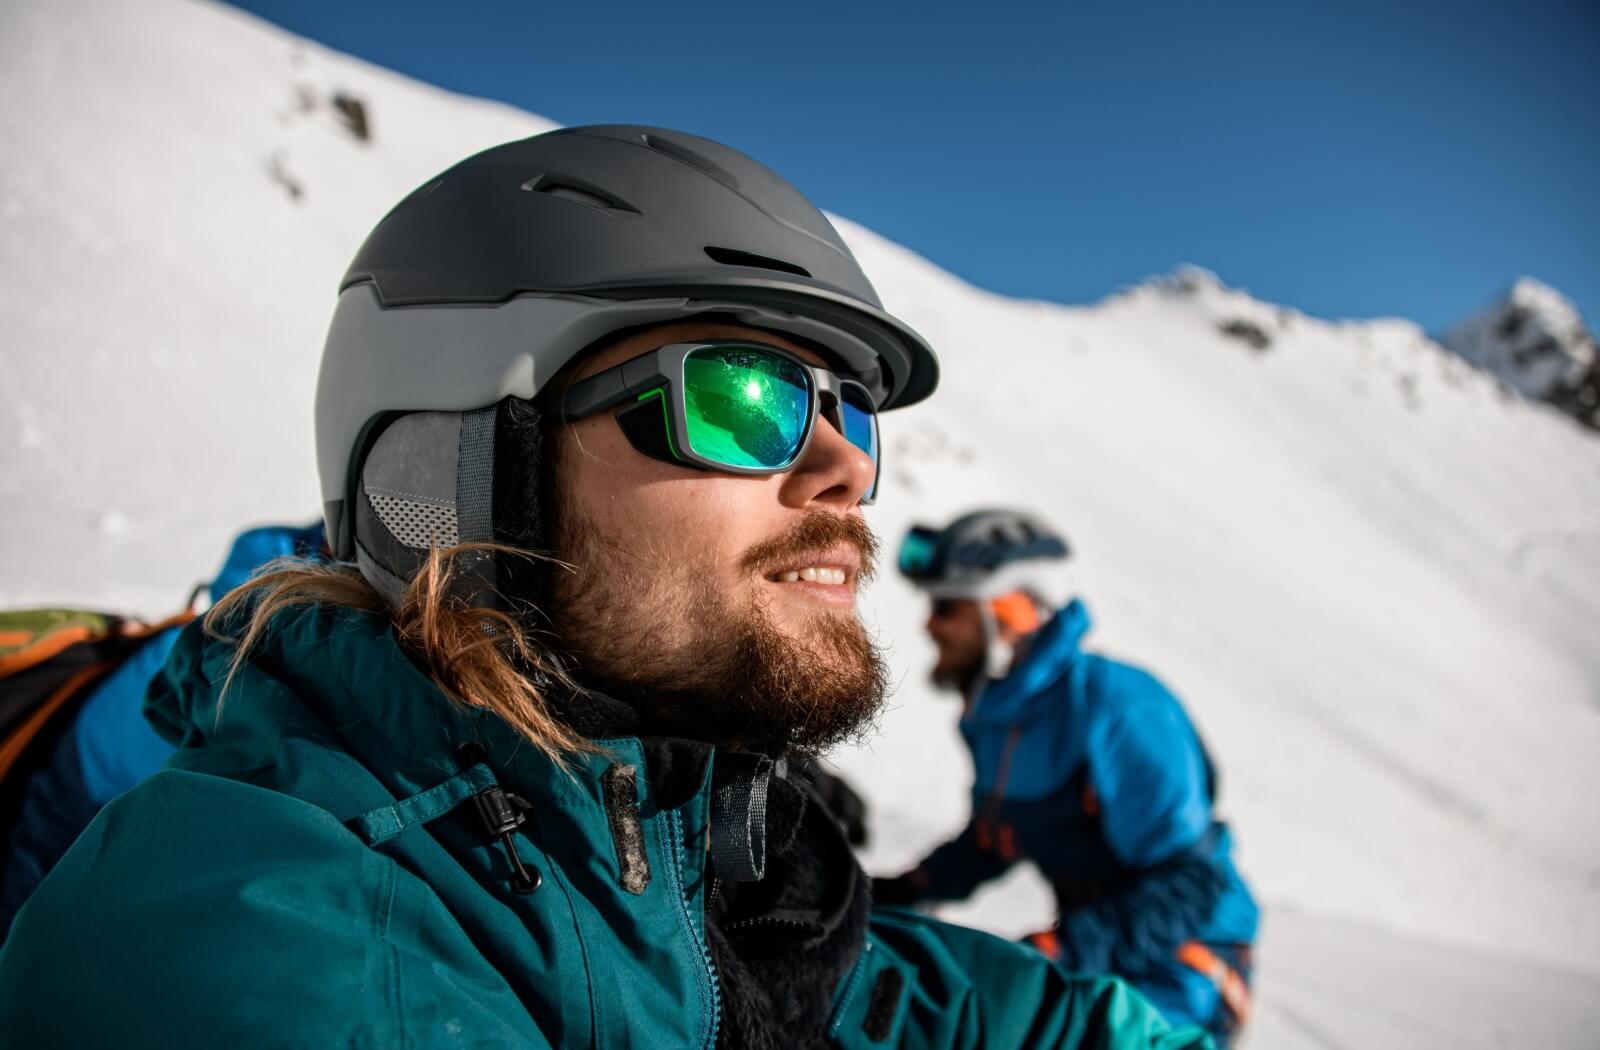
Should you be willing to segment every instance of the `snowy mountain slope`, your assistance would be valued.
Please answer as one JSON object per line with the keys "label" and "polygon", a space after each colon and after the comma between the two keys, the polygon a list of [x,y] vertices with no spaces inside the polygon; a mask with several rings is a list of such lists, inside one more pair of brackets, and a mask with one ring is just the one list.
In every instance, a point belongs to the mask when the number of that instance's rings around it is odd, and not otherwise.
{"label": "snowy mountain slope", "polygon": [[[1271,307],[1207,281],[1168,281],[1140,287],[1087,311],[1003,301],[908,264],[898,249],[852,231],[887,298],[921,323],[945,351],[947,381],[937,402],[894,418],[897,433],[940,435],[920,447],[945,448],[892,469],[913,498],[884,498],[878,521],[891,534],[906,518],[950,514],[975,491],[1053,511],[1068,527],[1081,554],[1077,577],[1101,620],[1100,645],[1153,667],[1188,699],[1224,768],[1224,802],[1240,828],[1245,866],[1268,898],[1460,941],[1505,946],[1582,965],[1596,925],[1596,846],[1587,809],[1597,745],[1596,567],[1600,565],[1600,448],[1552,414],[1512,400],[1405,322],[1332,325]],[[905,778],[894,816],[928,825],[926,839],[951,830],[963,808],[951,705],[927,700],[914,677],[870,757],[844,756],[842,766],[863,778],[884,767]],[[896,580],[885,580],[873,598],[904,668],[926,667],[928,647],[913,631],[920,607]],[[1048,918],[1042,893],[1033,912],[953,909],[1018,931]],[[1273,345],[1260,352],[1217,329],[1241,318],[1272,334]],[[888,841],[873,860],[892,869],[926,845]]]}
{"label": "snowy mountain slope", "polygon": [[1550,403],[1590,426],[1600,429],[1600,348],[1575,306],[1560,293],[1533,278],[1518,279],[1500,299],[1442,336],[1443,344],[1525,396]]}
{"label": "snowy mountain slope", "polygon": [[[1518,399],[1401,320],[1331,324],[1253,299],[1198,270],[1147,283],[1085,309],[1016,301],[976,290],[861,227],[840,223],[888,303],[941,348],[946,382],[931,403],[886,417],[887,477],[873,523],[891,541],[910,520],[941,520],[975,499],[1028,504],[1059,518],[1079,551],[1074,578],[1098,619],[1095,644],[1154,669],[1185,697],[1222,764],[1224,806],[1239,832],[1243,868],[1268,904],[1478,952],[1600,974],[1600,847],[1592,812],[1600,771],[1600,442],[1547,408]],[[165,612],[214,567],[226,537],[246,521],[310,518],[317,506],[309,411],[316,361],[340,274],[366,230],[402,193],[469,151],[550,127],[538,117],[436,90],[296,39],[228,8],[165,0],[109,5],[65,0],[0,8],[0,332],[0,429],[9,451],[0,491],[0,605],[74,601]],[[954,732],[955,708],[923,685],[929,655],[917,596],[890,575],[865,600],[902,683],[879,737],[837,759],[876,806],[875,871],[905,865],[965,819],[967,765]],[[1042,888],[1025,871],[950,914],[1014,933],[1049,921]],[[361,142],[331,104],[338,92],[362,99],[373,137]],[[1303,974],[1321,965],[1305,939],[1286,943]]]}
{"label": "snowy mountain slope", "polygon": [[[0,6],[0,133],[7,144],[0,165],[4,381],[0,383],[0,432],[20,452],[0,479],[0,499],[10,543],[0,562],[3,600],[120,600],[154,611],[182,602],[187,582],[208,576],[239,521],[317,513],[309,410],[321,341],[343,271],[368,228],[425,174],[483,146],[549,129],[551,123],[500,105],[452,97],[269,30],[254,18],[210,5],[67,2]],[[363,145],[336,118],[330,100],[340,91],[371,100],[372,142]],[[39,557],[44,541],[60,556]]]}

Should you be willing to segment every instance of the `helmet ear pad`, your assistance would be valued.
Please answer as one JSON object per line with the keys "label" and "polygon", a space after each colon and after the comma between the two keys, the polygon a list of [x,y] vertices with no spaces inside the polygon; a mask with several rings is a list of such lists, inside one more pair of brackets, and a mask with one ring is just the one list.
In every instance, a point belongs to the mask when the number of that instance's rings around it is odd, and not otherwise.
{"label": "helmet ear pad", "polygon": [[[401,605],[406,587],[427,562],[430,549],[491,540],[528,552],[547,554],[552,537],[551,513],[555,500],[549,436],[535,402],[509,396],[496,405],[469,412],[419,412],[398,416],[383,428],[364,457],[354,516],[357,563],[362,573],[393,609]],[[468,604],[520,612],[539,605],[548,583],[548,565],[543,559],[499,552],[458,559],[453,569],[453,597]]]}
{"label": "helmet ear pad", "polygon": [[[429,558],[430,551],[489,538],[489,459],[492,455],[495,408],[471,412],[417,412],[395,415],[377,429],[361,463],[353,510],[355,558],[362,574],[392,608],[401,606],[407,587]],[[470,593],[494,586],[485,564],[474,566],[473,581],[461,580]]]}
{"label": "helmet ear pad", "polygon": [[[546,424],[546,417],[536,401],[509,396],[500,402],[496,420],[492,515],[494,541],[537,555],[551,555],[556,532],[554,523],[558,500],[555,481],[556,436]],[[504,552],[496,554],[496,578],[503,610],[516,615],[540,615],[550,585],[551,567],[545,558]]]}

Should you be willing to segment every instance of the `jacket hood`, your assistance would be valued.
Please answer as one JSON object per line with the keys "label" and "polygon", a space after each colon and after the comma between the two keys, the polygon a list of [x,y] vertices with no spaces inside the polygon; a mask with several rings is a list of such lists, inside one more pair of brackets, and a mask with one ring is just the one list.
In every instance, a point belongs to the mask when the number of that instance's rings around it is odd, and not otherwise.
{"label": "jacket hood", "polygon": [[[262,705],[254,695],[261,688],[331,702],[334,710],[352,716],[355,697],[349,691],[329,687],[345,678],[342,667],[351,658],[368,666],[374,654],[388,650],[400,658],[398,647],[373,646],[380,621],[351,610],[307,606],[288,609],[274,616],[260,638],[235,671],[236,643],[209,635],[201,618],[184,628],[163,671],[153,681],[145,699],[145,716],[160,735],[181,748],[225,746],[237,759],[264,758],[276,732],[267,732],[268,720],[256,717]],[[394,689],[394,671],[393,667],[377,678],[387,691]],[[363,665],[356,674],[373,681],[371,667]],[[229,631],[242,628],[242,616],[225,626]],[[288,712],[273,704],[278,719]],[[361,641],[350,646],[352,633]]]}
{"label": "jacket hood", "polygon": [[1082,601],[1074,599],[1018,647],[1018,659],[1009,674],[988,684],[979,694],[963,722],[974,724],[1016,724],[1033,718],[1043,707],[1058,701],[1050,686],[1072,671],[1083,656],[1082,641],[1092,626],[1089,613]]}

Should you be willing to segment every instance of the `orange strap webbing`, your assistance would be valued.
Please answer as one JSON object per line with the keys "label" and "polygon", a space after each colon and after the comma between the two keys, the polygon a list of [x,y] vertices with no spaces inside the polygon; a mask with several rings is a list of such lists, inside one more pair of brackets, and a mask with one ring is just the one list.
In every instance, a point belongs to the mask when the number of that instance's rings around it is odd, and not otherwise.
{"label": "orange strap webbing", "polygon": [[1248,1023],[1251,1010],[1251,998],[1248,986],[1239,973],[1202,942],[1190,941],[1180,946],[1177,953],[1179,961],[1210,979],[1217,986],[1223,1002],[1238,1026],[1242,1027]]}
{"label": "orange strap webbing", "polygon": [[12,675],[47,661],[76,644],[104,637],[106,633],[87,625],[75,624],[56,629],[35,640],[32,632],[18,631],[5,632],[5,644],[17,647],[15,651],[0,655],[0,678]]}

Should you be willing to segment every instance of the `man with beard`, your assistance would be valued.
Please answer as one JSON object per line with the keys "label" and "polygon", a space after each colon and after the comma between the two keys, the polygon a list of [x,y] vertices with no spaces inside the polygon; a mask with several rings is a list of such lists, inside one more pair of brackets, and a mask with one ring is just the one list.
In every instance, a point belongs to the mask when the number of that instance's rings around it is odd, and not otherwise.
{"label": "man with beard", "polygon": [[1114,981],[1071,978],[1030,950],[906,914],[869,919],[868,887],[834,822],[807,800],[807,758],[866,727],[883,699],[885,672],[854,607],[876,553],[860,509],[877,487],[877,413],[931,394],[938,365],[921,338],[883,310],[852,256],[822,214],[773,173],[720,144],[658,128],[573,128],[487,150],[407,196],[374,230],[346,276],[325,349],[317,397],[317,448],[333,566],[283,564],[232,595],[182,638],[147,703],[149,717],[182,747],[166,770],[108,807],[24,908],[0,959],[0,1025],[18,1045],[597,1046],[1193,1046],[1204,1036],[1171,1030],[1141,998]]}
{"label": "man with beard", "polygon": [[1249,1017],[1249,955],[1257,924],[1257,906],[1232,863],[1230,831],[1212,817],[1217,777],[1205,748],[1178,700],[1150,674],[1080,648],[1090,624],[1086,607],[1075,598],[1057,613],[1046,596],[1063,591],[1056,577],[1069,552],[1065,539],[1034,515],[999,508],[966,513],[943,529],[913,527],[902,544],[898,567],[932,599],[927,629],[939,652],[932,679],[964,699],[960,731],[974,759],[973,816],[965,830],[910,871],[874,884],[876,902],[902,905],[963,898],[1022,859],[1032,861],[1055,889],[1060,917],[1056,926],[1027,940],[1074,972],[1117,973],[1138,988],[1174,1023],[1202,1024],[1226,1042]]}

